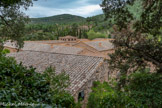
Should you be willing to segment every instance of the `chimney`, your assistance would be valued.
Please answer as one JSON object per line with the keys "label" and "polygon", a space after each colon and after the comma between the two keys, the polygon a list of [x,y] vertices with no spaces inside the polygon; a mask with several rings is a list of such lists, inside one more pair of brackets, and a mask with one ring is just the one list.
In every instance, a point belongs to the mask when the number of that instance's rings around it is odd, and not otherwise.
{"label": "chimney", "polygon": [[101,41],[99,44],[100,48],[102,45]]}
{"label": "chimney", "polygon": [[51,44],[51,48],[53,48],[53,44]]}

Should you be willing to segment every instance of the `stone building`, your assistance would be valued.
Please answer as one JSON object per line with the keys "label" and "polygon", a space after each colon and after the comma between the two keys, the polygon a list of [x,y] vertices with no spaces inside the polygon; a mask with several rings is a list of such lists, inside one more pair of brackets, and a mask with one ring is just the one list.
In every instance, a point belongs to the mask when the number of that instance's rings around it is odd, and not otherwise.
{"label": "stone building", "polygon": [[68,90],[74,97],[76,102],[77,100],[78,102],[78,98],[82,98],[83,99],[82,103],[84,108],[88,100],[88,95],[91,91],[91,87],[92,87],[94,81],[102,81],[100,82],[106,81],[108,80],[108,76],[110,73],[107,62],[104,58],[100,57],[85,56],[81,55],[63,54],[51,53],[47,52],[31,51],[22,51],[17,53],[11,53],[7,55],[15,58],[19,64],[20,61],[21,63],[22,61],[23,65],[28,67],[31,66],[35,67],[37,72],[43,72],[46,68],[50,67],[50,66],[55,68],[56,74],[58,74],[62,72],[63,69],[68,76],[69,74],[70,80],[70,84],[68,88],[65,90]]}
{"label": "stone building", "polygon": [[83,55],[96,56],[100,57],[104,57],[108,59],[110,57],[107,55],[114,52],[114,46],[111,42],[111,40],[107,39],[98,39],[100,40],[85,41],[79,41],[75,44],[71,45],[74,47],[79,47],[85,49],[80,53],[79,54]]}
{"label": "stone building", "polygon": [[59,40],[67,42],[76,41],[77,41],[78,38],[73,36],[67,36],[63,37],[59,37]]}
{"label": "stone building", "polygon": [[[60,40],[56,40],[40,41],[26,41],[24,42],[24,46],[21,50],[41,51],[46,52],[51,52],[67,54],[71,54],[86,55],[91,56],[104,57],[108,59],[110,57],[107,55],[114,52],[114,47],[112,43],[111,42],[110,43],[111,39],[98,39],[90,41],[91,40],[85,39],[78,39],[75,37],[70,36],[66,36],[64,37],[60,37]],[[9,49],[11,52],[15,52],[17,51],[17,47],[12,43],[8,42],[5,44],[5,48]],[[68,40],[69,38],[69,42]]]}
{"label": "stone building", "polygon": [[[49,52],[57,53],[70,54],[80,54],[83,50],[83,48],[73,47],[64,45],[50,44],[43,43],[39,42],[35,42],[27,41],[28,42],[24,42],[24,44],[23,48],[20,49],[20,51],[34,51]],[[17,52],[18,47],[16,47],[15,43],[7,42],[6,41],[5,46],[4,44],[5,49],[9,49],[11,53],[13,52]]]}
{"label": "stone building", "polygon": [[[105,57],[105,55],[104,55],[98,51],[94,48],[88,45],[84,42],[80,41],[76,42],[78,43],[72,45],[72,47],[76,47],[84,49],[78,54],[83,55],[95,56],[100,57]],[[86,40],[86,42],[87,42],[87,41]]]}
{"label": "stone building", "polygon": [[114,52],[114,48],[115,48],[111,41],[114,39],[96,39],[98,40],[88,41],[90,42],[85,42],[87,45],[97,50],[100,54],[100,55],[104,55],[105,58],[106,56],[107,60],[109,58],[108,54],[110,54]]}
{"label": "stone building", "polygon": [[98,51],[101,52],[108,51],[114,49],[114,46],[111,42],[112,39],[108,40],[110,39],[106,39],[104,40],[95,40],[87,42],[85,42],[86,44],[92,47]]}
{"label": "stone building", "polygon": [[76,102],[80,97],[84,99],[82,102],[84,108],[88,100],[88,95],[91,91],[91,87],[92,87],[94,81],[106,81],[109,79],[107,78],[115,77],[116,73],[111,73],[109,69],[108,70],[108,65],[107,61],[108,57],[107,55],[108,53],[112,53],[114,51],[114,47],[110,42],[110,40],[100,39],[94,40],[80,39],[82,40],[69,36],[68,37],[64,37],[64,39],[71,39],[69,40],[63,40],[63,37],[59,40],[37,41],[26,41],[24,42],[24,46],[17,54],[17,46],[10,42],[6,43],[5,42],[5,46],[8,50],[8,48],[14,51],[10,51],[16,53],[10,53],[8,56],[16,57],[15,58],[18,62],[22,62],[24,66],[31,66],[35,67],[37,72],[42,72],[47,68],[51,66],[51,67],[55,67],[56,71],[56,73],[61,73],[62,69],[63,70],[69,75],[71,84],[70,85],[67,89],[74,97]]}
{"label": "stone building", "polygon": [[48,44],[40,43],[34,43],[28,42],[30,43],[25,43],[23,48],[21,49],[24,51],[34,51],[49,52],[57,53],[68,54],[80,54],[78,53],[82,52],[83,49],[81,48],[67,46],[61,45]]}

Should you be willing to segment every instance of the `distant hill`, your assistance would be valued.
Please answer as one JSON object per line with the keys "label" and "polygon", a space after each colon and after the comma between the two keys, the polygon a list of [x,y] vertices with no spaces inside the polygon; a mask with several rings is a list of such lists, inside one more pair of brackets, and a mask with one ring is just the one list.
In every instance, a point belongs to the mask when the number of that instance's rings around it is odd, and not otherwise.
{"label": "distant hill", "polygon": [[38,24],[57,24],[55,23],[60,24],[77,23],[82,22],[83,22],[87,19],[86,18],[79,16],[67,14],[61,14],[63,15],[58,15],[49,17],[35,18],[31,18],[31,23]]}
{"label": "distant hill", "polygon": [[97,21],[102,22],[105,20],[105,15],[104,14],[100,14],[95,16],[89,17],[87,17]]}

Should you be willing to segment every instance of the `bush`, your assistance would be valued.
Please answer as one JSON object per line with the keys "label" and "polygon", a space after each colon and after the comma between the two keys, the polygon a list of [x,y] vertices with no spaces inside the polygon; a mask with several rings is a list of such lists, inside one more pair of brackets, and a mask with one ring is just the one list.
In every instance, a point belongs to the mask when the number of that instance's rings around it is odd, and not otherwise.
{"label": "bush", "polygon": [[1,56],[0,59],[0,80],[1,78],[0,87],[0,100],[3,102],[13,102],[11,103],[18,102],[25,102],[42,103],[47,102],[45,103],[50,103],[48,95],[49,88],[49,84],[41,74],[37,73],[36,73],[34,68],[27,69],[27,68],[22,66],[22,64],[16,64],[16,61],[12,58],[7,58],[3,56]]}
{"label": "bush", "polygon": [[151,73],[135,73],[131,75],[128,80],[131,81],[128,84],[125,88],[129,93],[130,91],[130,97],[136,101],[136,103],[141,104],[141,106],[144,106],[154,108],[160,108],[161,105],[162,107],[162,75],[154,73],[150,74]]}
{"label": "bush", "polygon": [[117,95],[116,93],[110,85],[106,82],[102,83],[102,84],[99,82],[94,82],[93,86],[94,85],[93,89],[92,87],[92,92],[90,94],[88,101],[88,108],[101,108],[101,107],[103,103],[103,98],[107,97],[111,97],[112,101],[114,97],[115,99]]}
{"label": "bush", "polygon": [[161,108],[162,104],[162,75],[157,74],[153,73],[136,73],[131,75],[130,75],[128,79],[129,83],[124,87],[120,90],[115,89],[115,87],[114,85],[112,86],[105,82],[106,83],[102,83],[96,82],[95,84],[97,85],[92,88],[92,92],[89,97],[88,104],[88,108],[130,108]]}
{"label": "bush", "polygon": [[6,49],[5,48],[2,52],[2,54],[6,54],[10,53],[10,50]]}
{"label": "bush", "polygon": [[64,92],[64,93],[55,94],[53,97],[53,102],[57,105],[62,106],[66,108],[74,108],[75,104],[74,102],[74,98],[68,93]]}
{"label": "bush", "polygon": [[[50,77],[49,76],[49,71],[47,71],[43,74],[42,74],[35,72],[35,69],[31,67],[29,68],[24,67],[21,63],[19,64],[18,65],[14,59],[9,57],[5,57],[4,55],[0,55],[0,101],[6,103],[10,102],[11,103],[21,103],[21,102],[25,103],[44,104],[52,106],[59,105],[63,107],[67,107],[67,108],[75,105],[73,97],[68,93],[65,91],[61,89],[59,89],[61,90],[56,92],[56,91],[52,89],[52,85],[50,85],[54,83],[54,81],[50,79],[52,78]],[[67,76],[61,75],[56,75],[52,77],[53,78],[58,78],[62,79],[66,82],[67,79],[64,80],[63,78],[67,78]],[[60,86],[58,80],[56,80],[55,83],[58,83],[54,85],[56,85]],[[64,84],[64,85],[60,87],[64,88],[63,86],[67,84]],[[54,71],[51,69],[47,69],[53,71],[54,74]],[[49,82],[51,81],[53,81],[53,83]],[[64,83],[63,81],[60,83]]]}

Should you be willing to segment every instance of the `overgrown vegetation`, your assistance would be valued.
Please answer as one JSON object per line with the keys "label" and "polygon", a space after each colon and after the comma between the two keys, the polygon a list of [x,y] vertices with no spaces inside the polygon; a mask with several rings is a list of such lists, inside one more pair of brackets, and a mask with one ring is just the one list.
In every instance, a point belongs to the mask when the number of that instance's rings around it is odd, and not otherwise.
{"label": "overgrown vegetation", "polygon": [[122,108],[161,108],[162,106],[162,56],[162,40],[161,42],[162,36],[161,32],[162,22],[162,1],[160,0],[153,1],[151,0],[108,0],[103,0],[101,6],[104,12],[107,19],[114,19],[115,22],[108,22],[113,25],[113,29],[112,34],[115,35],[115,40],[112,42],[116,45],[115,53],[110,54],[109,66],[112,72],[113,71],[119,72],[116,80],[112,83],[103,83],[95,82],[90,95],[88,105],[89,108]]}
{"label": "overgrown vegetation", "polygon": [[[23,46],[23,40],[22,38],[25,33],[25,25],[28,19],[24,14],[24,13],[20,11],[20,7],[25,9],[29,8],[27,7],[33,4],[31,0],[1,0],[0,3],[0,22],[1,20],[0,27],[0,99],[1,107],[55,107],[61,107],[72,108],[76,107],[76,105],[74,101],[74,99],[65,89],[69,84],[69,78],[65,73],[57,74],[57,76],[53,68],[48,68],[45,72],[41,73],[36,72],[34,67],[24,67],[21,62],[19,65],[14,59],[15,58],[8,57],[7,58],[5,54],[9,53],[9,50],[4,49],[3,46],[3,42],[5,42],[5,40],[9,40],[16,41],[18,46],[21,47]],[[22,105],[21,103],[30,104],[29,106]],[[35,106],[30,106],[30,105],[34,105]]]}
{"label": "overgrown vegetation", "polygon": [[90,94],[88,104],[88,108],[130,108],[161,108],[162,104],[162,97],[161,92],[162,94],[162,87],[161,89],[162,83],[162,75],[158,75],[154,73],[149,73],[145,72],[141,73],[142,72],[136,72],[136,73],[129,75],[129,77],[130,78],[126,79],[130,81],[120,90],[116,89],[117,83],[119,82],[112,82],[108,84],[107,82],[102,83],[98,82],[94,82],[94,88],[93,86],[92,91]]}
{"label": "overgrown vegetation", "polygon": [[[153,70],[153,66],[158,74],[162,72],[161,67],[162,69],[162,58],[161,60],[162,54],[162,41],[160,40],[162,37],[160,30],[160,28],[162,25],[162,16],[161,18],[162,10],[161,12],[162,7],[162,5],[161,7],[162,1],[160,0],[155,1],[157,2],[148,1],[150,0],[142,1],[141,0],[142,13],[141,11],[140,19],[137,19],[129,10],[129,6],[134,6],[135,1],[139,1],[137,0],[131,0],[119,2],[118,1],[115,5],[114,2],[115,1],[107,0],[103,0],[102,6],[107,18],[112,17],[116,18],[116,26],[114,27],[115,31],[114,33],[115,35],[115,39],[113,43],[115,44],[116,48],[115,53],[111,55],[110,66],[113,70],[115,69],[119,71],[120,71],[121,75],[126,75],[140,69],[144,69],[151,66]],[[110,4],[110,3],[113,4],[112,7],[107,6]],[[124,82],[120,84],[122,85],[126,82]],[[113,7],[117,7],[118,8],[113,8]],[[149,65],[152,64],[154,65]]]}
{"label": "overgrown vegetation", "polygon": [[8,103],[22,103],[20,102],[27,103],[33,103],[38,105],[39,106],[52,106],[52,107],[56,106],[60,106],[68,108],[75,107],[75,103],[73,98],[69,93],[64,90],[69,84],[69,77],[63,73],[56,75],[54,70],[51,68],[47,69],[43,74],[35,72],[35,69],[31,67],[29,68],[22,66],[22,64],[17,64],[15,60],[12,58],[6,57],[2,54],[0,57],[0,81],[1,79],[0,86],[0,98],[1,102]]}

